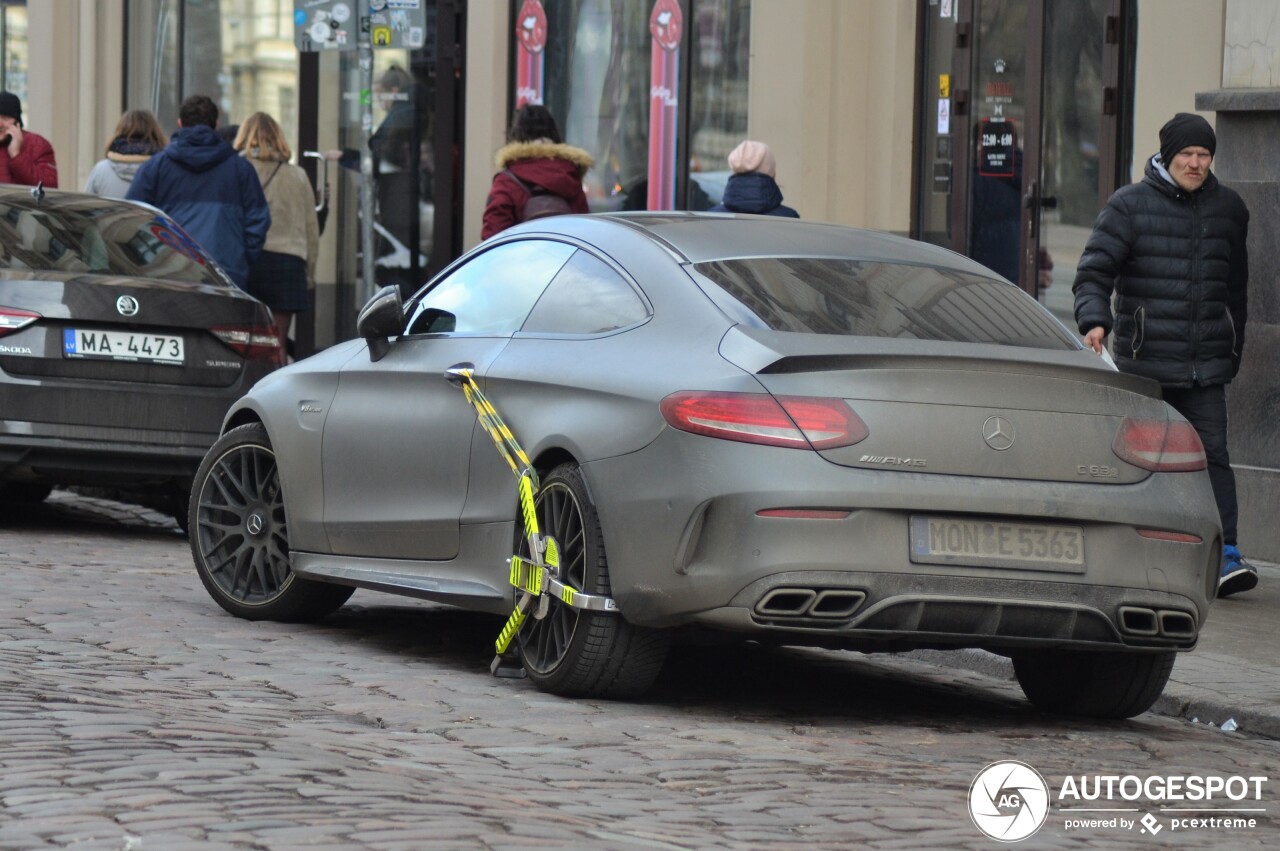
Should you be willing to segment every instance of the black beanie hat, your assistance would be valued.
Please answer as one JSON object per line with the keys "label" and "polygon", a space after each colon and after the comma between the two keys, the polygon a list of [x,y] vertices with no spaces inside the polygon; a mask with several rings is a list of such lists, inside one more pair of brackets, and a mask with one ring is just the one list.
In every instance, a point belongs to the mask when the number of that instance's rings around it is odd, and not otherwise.
{"label": "black beanie hat", "polygon": [[1196,114],[1188,113],[1178,113],[1162,127],[1159,134],[1161,159],[1167,169],[1176,154],[1188,147],[1197,146],[1206,148],[1212,158],[1216,149],[1216,136],[1213,129],[1206,119]]}
{"label": "black beanie hat", "polygon": [[19,126],[23,126],[22,119],[22,109],[20,99],[15,95],[6,91],[0,91],[0,116],[5,116],[10,117],[16,120]]}

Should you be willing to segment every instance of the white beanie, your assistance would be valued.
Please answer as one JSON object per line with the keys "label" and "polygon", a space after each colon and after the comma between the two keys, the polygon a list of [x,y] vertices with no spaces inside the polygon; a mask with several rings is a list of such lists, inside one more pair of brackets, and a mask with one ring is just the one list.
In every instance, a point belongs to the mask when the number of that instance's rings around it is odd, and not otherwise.
{"label": "white beanie", "polygon": [[772,177],[776,177],[776,164],[774,156],[767,144],[756,141],[747,140],[740,143],[727,157],[728,163],[735,173],[760,172]]}

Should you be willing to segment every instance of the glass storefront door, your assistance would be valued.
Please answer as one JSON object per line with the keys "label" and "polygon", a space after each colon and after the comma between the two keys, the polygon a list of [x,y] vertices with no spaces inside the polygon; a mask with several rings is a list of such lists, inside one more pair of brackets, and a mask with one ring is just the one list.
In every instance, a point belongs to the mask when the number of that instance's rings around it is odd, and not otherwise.
{"label": "glass storefront door", "polygon": [[1043,112],[1041,138],[1037,275],[1041,300],[1074,329],[1072,284],[1077,266],[1100,205],[1116,186],[1115,175],[1103,179],[1103,141],[1109,133],[1106,72],[1104,61],[1107,44],[1108,0],[1075,0],[1046,3],[1045,16]]}
{"label": "glass storefront door", "polygon": [[[295,329],[300,354],[352,337],[362,294],[386,283],[398,283],[409,293],[460,253],[461,101],[464,0],[424,0],[428,33],[421,49],[375,49],[372,92],[366,92],[356,50],[301,55],[295,47],[295,3],[282,0],[130,0],[126,6],[127,56],[126,107],[151,109],[169,132],[175,129],[179,103],[195,93],[211,95],[222,109],[221,124],[234,124],[259,109],[271,114],[281,123],[301,165],[313,172],[327,202],[313,311],[299,314]],[[361,282],[360,161],[364,148],[362,100],[372,99],[371,146],[374,159],[374,282]],[[333,163],[322,156],[333,149],[344,153]]]}
{"label": "glass storefront door", "polygon": [[[461,116],[463,4],[460,0],[430,0],[423,4],[427,22],[425,43],[418,49],[378,48],[373,50],[372,91],[364,92],[364,76],[356,50],[321,55],[317,90],[329,103],[317,111],[319,147],[325,148],[325,115],[334,115],[341,158],[329,170],[333,203],[330,224],[338,233],[338,283],[331,311],[335,339],[346,339],[354,333],[354,320],[366,294],[391,283],[399,286],[405,298],[461,252]],[[368,128],[368,151],[373,161],[373,284],[360,282],[363,272],[360,219],[362,178],[360,159],[364,151],[365,97],[371,99],[372,119]]]}
{"label": "glass storefront door", "polygon": [[925,87],[915,236],[963,252],[1037,297],[1069,326],[1073,326],[1071,282],[1096,212],[1128,171],[1118,97],[1126,65],[1123,60],[1126,3],[1122,0],[928,0],[924,3]]}

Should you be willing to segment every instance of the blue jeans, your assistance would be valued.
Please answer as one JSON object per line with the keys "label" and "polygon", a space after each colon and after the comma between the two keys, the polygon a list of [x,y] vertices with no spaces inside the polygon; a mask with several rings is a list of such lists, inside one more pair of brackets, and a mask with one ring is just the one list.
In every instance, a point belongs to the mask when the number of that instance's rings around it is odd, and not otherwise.
{"label": "blue jeans", "polygon": [[1223,529],[1224,545],[1237,545],[1238,507],[1234,473],[1231,466],[1228,449],[1228,419],[1225,384],[1184,388],[1164,388],[1164,399],[1194,426],[1204,446],[1208,463],[1208,470]]}

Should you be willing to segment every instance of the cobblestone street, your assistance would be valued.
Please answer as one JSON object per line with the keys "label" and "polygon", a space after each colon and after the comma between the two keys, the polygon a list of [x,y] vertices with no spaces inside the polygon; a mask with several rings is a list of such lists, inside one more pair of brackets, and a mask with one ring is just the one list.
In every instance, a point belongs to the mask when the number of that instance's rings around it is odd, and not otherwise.
{"label": "cobblestone street", "polygon": [[[1200,774],[1272,776],[1280,765],[1280,744],[1150,714],[1126,723],[1050,720],[1031,710],[1014,684],[910,659],[742,647],[677,649],[655,692],[635,704],[565,700],[537,692],[527,681],[495,679],[486,670],[500,620],[360,590],[338,614],[313,626],[255,623],[234,619],[212,603],[195,575],[186,541],[169,520],[59,493],[45,506],[7,514],[0,526],[0,567],[6,584],[0,618],[0,848],[180,849],[255,848],[387,849],[520,848],[993,848],[968,816],[967,795],[976,773],[994,760],[1015,759],[1031,764],[1054,785],[1068,774]],[[1157,842],[1184,848],[1277,847],[1275,788],[1268,788],[1257,828],[1232,832],[1165,832]],[[1136,830],[1066,831],[1061,814],[1054,812],[1027,847],[1150,848],[1154,840]]]}

